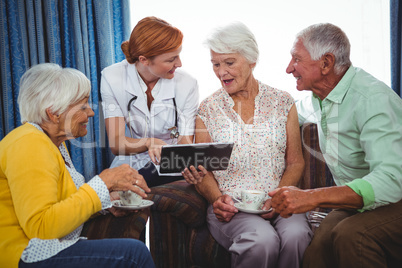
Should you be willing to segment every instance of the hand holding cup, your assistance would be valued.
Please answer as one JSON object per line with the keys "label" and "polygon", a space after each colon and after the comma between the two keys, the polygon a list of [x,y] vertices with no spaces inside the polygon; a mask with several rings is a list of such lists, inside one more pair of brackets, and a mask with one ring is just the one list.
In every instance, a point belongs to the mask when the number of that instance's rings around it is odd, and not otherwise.
{"label": "hand holding cup", "polygon": [[107,187],[110,192],[115,191],[127,191],[129,190],[145,198],[148,196],[145,194],[151,191],[142,175],[139,174],[138,171],[132,168],[126,164],[122,164],[122,165],[114,168],[106,169],[99,174],[99,177],[103,180]]}
{"label": "hand holding cup", "polygon": [[[118,191],[120,197],[120,201],[122,205],[127,206],[136,206],[140,205],[143,199],[142,196],[141,196],[134,192],[130,190],[126,190],[128,191]],[[136,186],[137,187],[141,190],[143,191],[140,187]]]}

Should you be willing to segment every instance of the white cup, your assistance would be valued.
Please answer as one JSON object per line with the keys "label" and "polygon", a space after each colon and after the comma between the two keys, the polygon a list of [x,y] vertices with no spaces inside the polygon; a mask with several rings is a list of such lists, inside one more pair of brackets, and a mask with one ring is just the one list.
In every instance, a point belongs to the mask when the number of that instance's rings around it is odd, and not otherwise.
{"label": "white cup", "polygon": [[[137,206],[141,204],[143,198],[141,196],[130,190],[126,191],[118,191],[119,193],[121,204],[125,206]],[[143,190],[140,188],[139,188],[139,189]]]}
{"label": "white cup", "polygon": [[241,192],[242,204],[245,209],[258,210],[260,210],[263,203],[266,199],[266,194],[264,191],[256,190],[242,190]]}

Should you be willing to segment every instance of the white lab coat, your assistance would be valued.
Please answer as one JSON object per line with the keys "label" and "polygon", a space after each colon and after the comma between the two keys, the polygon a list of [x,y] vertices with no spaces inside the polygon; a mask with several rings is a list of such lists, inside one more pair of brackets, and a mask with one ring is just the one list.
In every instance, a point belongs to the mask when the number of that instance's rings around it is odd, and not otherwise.
{"label": "white lab coat", "polygon": [[[151,110],[148,109],[144,86],[141,86],[143,82],[137,72],[135,65],[123,60],[122,62],[114,64],[102,70],[101,85],[102,104],[105,119],[115,117],[124,117],[127,126],[131,128],[132,138],[154,137],[162,140],[169,144],[178,142],[170,138],[170,128],[175,127],[175,122],[176,114],[173,102],[173,98],[175,98],[177,109],[177,124],[178,130],[181,136],[194,135],[195,121],[196,114],[199,103],[199,97],[197,80],[178,68],[173,79],[160,79],[154,89],[157,93],[151,106]],[[113,167],[126,163],[138,170],[151,160],[147,151],[142,153],[129,156],[116,156],[111,165]],[[130,104],[130,117],[128,111],[128,102],[135,96],[138,98]],[[131,136],[130,132],[126,131],[126,135]]]}

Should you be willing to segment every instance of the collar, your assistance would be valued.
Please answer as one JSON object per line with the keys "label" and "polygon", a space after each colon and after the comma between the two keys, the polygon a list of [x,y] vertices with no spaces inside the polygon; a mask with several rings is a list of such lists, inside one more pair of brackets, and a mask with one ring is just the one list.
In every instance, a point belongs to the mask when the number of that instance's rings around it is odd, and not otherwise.
{"label": "collar", "polygon": [[350,87],[352,80],[356,73],[355,69],[352,64],[342,78],[335,87],[328,95],[324,100],[326,100],[330,101],[334,103],[342,103],[343,100]]}
{"label": "collar", "polygon": [[[39,124],[32,122],[26,122],[30,124],[43,133],[47,136],[47,135]],[[59,148],[60,151],[62,147],[63,149],[66,145],[65,144],[65,142],[62,142],[58,148]],[[51,138],[49,137],[48,137],[49,139]],[[53,145],[53,142],[52,143]]]}
{"label": "collar", "polygon": [[158,80],[161,82],[160,90],[157,96],[156,95],[156,100],[162,100],[171,99],[175,98],[175,83],[174,78],[170,79],[162,79]]}
{"label": "collar", "polygon": [[39,124],[31,122],[26,122],[30,124],[42,132],[45,132],[43,130],[39,125]]}
{"label": "collar", "polygon": [[[125,90],[129,93],[134,96],[141,96],[145,95],[145,91],[147,90],[146,84],[144,82],[141,78],[134,64],[129,64],[127,71],[127,83],[125,86]],[[155,100],[160,100],[171,99],[175,97],[175,83],[174,78],[168,79],[161,78],[154,87],[159,86],[160,88],[159,93],[155,96]]]}

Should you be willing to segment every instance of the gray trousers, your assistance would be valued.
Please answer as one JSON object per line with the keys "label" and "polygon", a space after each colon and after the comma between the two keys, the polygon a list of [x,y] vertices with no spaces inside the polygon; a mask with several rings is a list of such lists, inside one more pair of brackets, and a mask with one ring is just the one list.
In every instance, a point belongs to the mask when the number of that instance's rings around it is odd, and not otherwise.
{"label": "gray trousers", "polygon": [[208,227],[214,239],[231,253],[231,268],[245,267],[250,268],[262,268],[266,267],[275,268],[299,268],[302,262],[304,252],[311,240],[313,234],[307,221],[305,214],[296,214],[288,218],[283,218],[279,216],[273,221],[266,220],[257,215],[240,212],[235,215],[230,222],[220,222],[216,217],[210,204],[208,210],[207,217]]}

